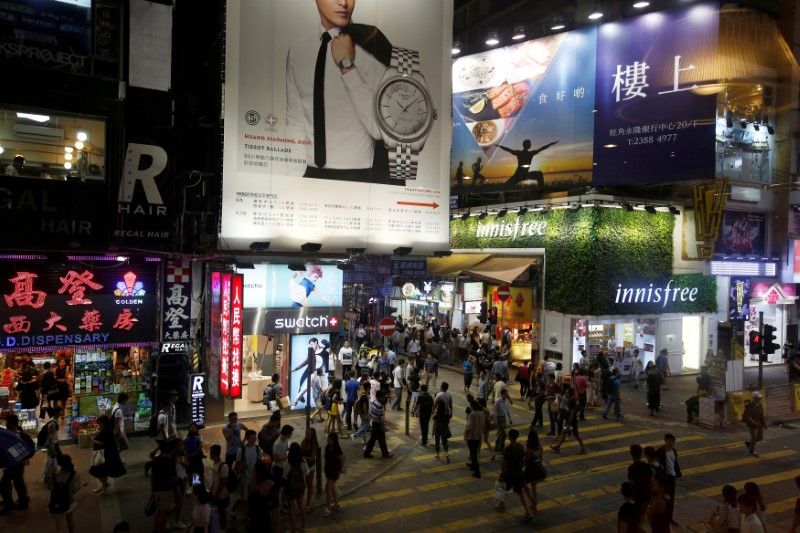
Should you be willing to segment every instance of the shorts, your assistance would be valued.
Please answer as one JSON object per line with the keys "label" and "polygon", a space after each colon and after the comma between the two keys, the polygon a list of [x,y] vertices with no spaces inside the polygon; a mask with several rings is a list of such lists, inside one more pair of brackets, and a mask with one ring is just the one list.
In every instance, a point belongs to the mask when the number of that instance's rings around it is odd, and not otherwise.
{"label": "shorts", "polygon": [[273,484],[276,488],[280,488],[287,484],[285,479],[284,481],[283,473],[284,469],[277,466],[272,466],[272,476]]}
{"label": "shorts", "polygon": [[513,478],[505,478],[504,481],[506,485],[506,491],[512,491],[516,493],[523,493],[524,479],[523,477],[515,477]]}
{"label": "shorts", "polygon": [[52,515],[56,515],[56,516],[60,515],[64,515],[73,513],[76,507],[76,502],[72,502],[68,509],[63,513],[53,513],[51,512]]}
{"label": "shorts", "polygon": [[175,506],[175,492],[171,490],[172,491],[160,491],[152,493],[158,510],[167,511],[171,509]]}

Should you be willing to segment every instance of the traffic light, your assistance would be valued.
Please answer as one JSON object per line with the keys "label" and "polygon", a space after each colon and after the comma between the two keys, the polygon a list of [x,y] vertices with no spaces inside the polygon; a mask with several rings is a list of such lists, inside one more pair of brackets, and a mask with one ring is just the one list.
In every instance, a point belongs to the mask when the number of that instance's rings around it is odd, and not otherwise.
{"label": "traffic light", "polygon": [[482,325],[486,323],[488,318],[487,315],[487,304],[484,300],[480,304],[480,308],[479,321]]}
{"label": "traffic light", "polygon": [[749,332],[749,353],[753,355],[761,353],[763,337],[760,331],[753,330]]}
{"label": "traffic light", "polygon": [[781,349],[781,346],[775,342],[776,338],[775,333],[777,329],[773,326],[766,324],[763,327],[764,331],[763,338],[763,353],[768,355],[770,354],[774,354],[776,351]]}
{"label": "traffic light", "polygon": [[495,325],[497,325],[498,319],[498,310],[496,306],[492,306],[489,311],[489,320],[490,324]]}

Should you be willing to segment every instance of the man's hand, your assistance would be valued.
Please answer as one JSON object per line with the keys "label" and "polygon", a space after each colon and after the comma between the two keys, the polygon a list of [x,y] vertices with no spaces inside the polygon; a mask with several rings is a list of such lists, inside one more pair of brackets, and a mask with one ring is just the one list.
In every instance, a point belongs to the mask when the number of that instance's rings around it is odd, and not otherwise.
{"label": "man's hand", "polygon": [[[341,33],[332,39],[331,46],[331,53],[334,61],[337,67],[344,58],[349,58],[355,62],[355,46],[350,35]],[[343,74],[353,69],[342,69]]]}

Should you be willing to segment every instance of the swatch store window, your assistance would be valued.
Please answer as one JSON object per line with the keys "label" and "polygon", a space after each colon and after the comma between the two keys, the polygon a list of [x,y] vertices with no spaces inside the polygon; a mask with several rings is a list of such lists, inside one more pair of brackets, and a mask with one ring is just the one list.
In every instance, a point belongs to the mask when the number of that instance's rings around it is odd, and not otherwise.
{"label": "swatch store window", "polygon": [[[126,259],[68,256],[64,262],[48,261],[44,255],[0,261],[0,367],[3,373],[0,388],[0,405],[5,417],[10,412],[19,411],[28,426],[39,426],[43,417],[42,408],[58,405],[64,408],[65,423],[61,429],[76,439],[82,431],[94,430],[97,416],[110,413],[118,394],[125,391],[131,397],[123,412],[129,430],[142,429],[146,424],[152,409],[150,401],[150,353],[156,343],[157,275],[158,260],[130,262]],[[15,394],[12,384],[24,376],[31,377],[24,370],[31,360],[40,378],[44,373],[45,362],[51,363],[56,383],[46,404],[29,395],[25,402]]]}
{"label": "swatch store window", "polygon": [[[281,408],[303,408],[306,402],[299,400],[311,374],[318,368],[323,368],[326,374],[334,370],[334,353],[337,353],[343,339],[342,272],[331,264],[289,264],[255,265],[254,269],[244,269],[232,276],[241,276],[242,292],[241,348],[238,354],[232,346],[230,351],[231,364],[226,365],[226,358],[220,354],[218,367],[211,363],[210,372],[219,374],[215,381],[213,376],[210,391],[218,381],[220,390],[224,391],[225,366],[231,370],[231,385],[236,378],[235,367],[241,372],[241,388],[238,394],[222,394],[227,398],[234,400],[232,408],[245,416],[265,416],[269,411],[269,406],[263,404],[263,391],[271,382],[271,375],[278,373],[286,399]],[[212,272],[212,307],[218,291],[221,300],[217,309],[211,311],[212,320],[219,315],[219,328],[222,333],[226,326],[224,301],[226,297],[224,273],[220,278],[220,290],[216,291]],[[230,329],[235,334],[236,293],[232,293]],[[212,357],[225,351],[222,339],[217,350],[212,345]]]}

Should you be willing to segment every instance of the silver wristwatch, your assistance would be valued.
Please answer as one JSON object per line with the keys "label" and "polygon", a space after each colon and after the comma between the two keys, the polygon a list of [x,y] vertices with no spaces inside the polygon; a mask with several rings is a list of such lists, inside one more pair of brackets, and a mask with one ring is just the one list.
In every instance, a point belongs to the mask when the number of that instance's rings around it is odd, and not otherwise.
{"label": "silver wristwatch", "polygon": [[419,155],[431,130],[434,121],[437,117],[425,80],[419,69],[419,52],[401,48],[392,48],[390,66],[386,71],[378,87],[374,102],[375,116],[385,144],[389,152],[389,178],[401,180],[414,180],[417,176]]}

